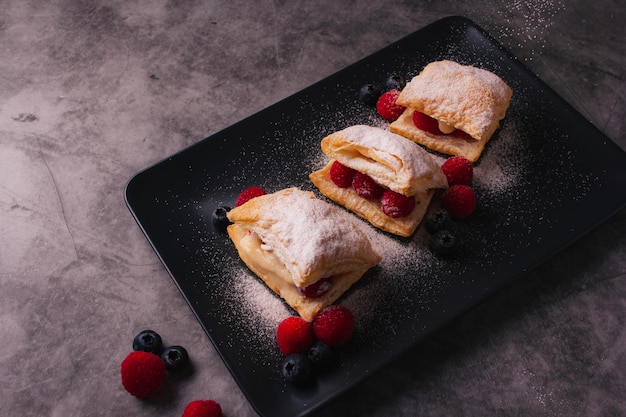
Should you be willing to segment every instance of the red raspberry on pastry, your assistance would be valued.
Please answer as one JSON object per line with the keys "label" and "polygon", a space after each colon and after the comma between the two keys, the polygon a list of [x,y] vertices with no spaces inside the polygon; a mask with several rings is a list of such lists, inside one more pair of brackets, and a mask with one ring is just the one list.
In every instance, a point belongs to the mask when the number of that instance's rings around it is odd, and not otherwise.
{"label": "red raspberry on pastry", "polygon": [[377,183],[369,176],[363,173],[356,171],[353,178],[352,185],[357,194],[361,197],[367,199],[376,199],[381,197],[385,190],[382,186]]}
{"label": "red raspberry on pastry", "polygon": [[310,324],[300,317],[292,316],[283,320],[279,325],[276,332],[276,339],[279,348],[284,355],[289,355],[295,353],[306,353],[313,343],[314,339],[314,333]]}
{"label": "red raspberry on pastry", "polygon": [[447,179],[449,187],[450,186],[461,184],[462,185],[471,185],[473,178],[473,167],[471,162],[466,158],[462,156],[453,156],[446,160],[441,167],[441,169]]}
{"label": "red raspberry on pastry", "polygon": [[412,117],[413,122],[416,127],[421,130],[425,131],[434,135],[443,135],[438,126],[438,121],[435,119],[425,114],[418,111],[414,111]]}
{"label": "red raspberry on pastry", "polygon": [[133,351],[121,362],[121,372],[122,384],[126,390],[132,395],[138,398],[145,398],[156,392],[162,385],[166,377],[166,368],[162,359],[153,353],[141,351]]}
{"label": "red raspberry on pastry", "polygon": [[189,403],[183,412],[182,417],[223,417],[223,415],[220,404],[212,400],[197,400]]}
{"label": "red raspberry on pastry", "polygon": [[342,164],[338,161],[334,161],[330,169],[330,177],[334,184],[341,188],[347,188],[352,185],[353,177],[355,173],[355,170],[346,166]]}
{"label": "red raspberry on pastry", "polygon": [[396,100],[400,94],[399,90],[393,89],[382,94],[379,98],[376,104],[377,112],[385,119],[391,121],[395,121],[404,111],[406,107],[396,104]]}
{"label": "red raspberry on pastry", "polygon": [[381,209],[388,217],[397,218],[404,217],[410,214],[415,209],[415,197],[409,197],[390,190],[386,190],[381,197]]}
{"label": "red raspberry on pastry", "polygon": [[315,319],[313,323],[313,328],[315,335],[319,341],[325,343],[330,346],[337,346],[344,345],[352,336],[354,328],[354,317],[349,309],[343,306],[337,305],[332,305],[321,311]]}
{"label": "red raspberry on pastry", "polygon": [[475,199],[475,195],[471,187],[464,185],[452,185],[445,193],[442,198],[442,202],[443,208],[447,210],[451,217],[455,219],[462,219],[467,217],[474,212],[476,203]]}
{"label": "red raspberry on pastry", "polygon": [[262,188],[256,186],[252,186],[243,190],[239,195],[236,200],[235,207],[239,206],[245,203],[251,199],[266,194],[266,191]]}

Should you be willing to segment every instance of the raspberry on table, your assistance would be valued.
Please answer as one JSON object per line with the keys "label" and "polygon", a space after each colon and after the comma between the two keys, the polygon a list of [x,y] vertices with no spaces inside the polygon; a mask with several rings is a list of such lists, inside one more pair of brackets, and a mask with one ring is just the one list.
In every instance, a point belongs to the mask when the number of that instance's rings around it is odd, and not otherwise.
{"label": "raspberry on table", "polygon": [[324,343],[332,347],[346,344],[350,339],[353,333],[354,327],[354,317],[350,310],[343,306],[339,305],[332,305],[321,311],[315,319],[313,323],[313,328],[315,335],[319,341]]}
{"label": "raspberry on table", "polygon": [[416,202],[415,201],[415,197],[410,196],[406,196],[391,190],[386,190],[381,197],[381,210],[388,216],[394,218],[398,218],[407,216],[414,210]]}
{"label": "raspberry on table", "polygon": [[211,400],[197,400],[189,403],[183,412],[182,417],[223,417],[222,410],[220,404],[215,401]]}
{"label": "raspberry on table", "polygon": [[162,385],[166,378],[166,368],[164,363],[160,357],[151,352],[137,351],[133,351],[121,362],[121,372],[122,384],[128,393],[138,398],[145,398],[156,392]]}
{"label": "raspberry on table", "polygon": [[266,192],[263,188],[256,186],[252,186],[243,190],[239,195],[236,200],[235,206],[237,207],[245,203],[251,199],[266,194]]}
{"label": "raspberry on table", "polygon": [[442,202],[443,208],[447,210],[451,217],[455,219],[462,219],[467,217],[475,211],[476,201],[475,195],[471,187],[466,185],[454,185],[449,187],[442,197]]}
{"label": "raspberry on table", "polygon": [[449,186],[458,185],[471,185],[473,178],[473,167],[471,162],[466,158],[462,156],[453,156],[449,158],[442,164],[441,169],[447,179]]}
{"label": "raspberry on table", "polygon": [[399,118],[406,108],[403,106],[396,104],[396,101],[400,93],[396,88],[391,90],[387,91],[380,96],[376,104],[377,111],[383,118],[390,121],[394,121]]}
{"label": "raspberry on table", "polygon": [[356,171],[355,171],[352,183],[353,188],[360,197],[367,199],[376,199],[381,197],[385,190],[382,186],[375,182],[371,177],[366,174]]}
{"label": "raspberry on table", "polygon": [[310,323],[297,316],[290,316],[282,321],[279,325],[276,332],[276,338],[279,349],[285,355],[289,355],[295,353],[306,353],[313,343],[314,339],[314,333]]}
{"label": "raspberry on table", "polygon": [[347,188],[351,186],[355,172],[355,170],[346,166],[342,164],[338,161],[334,161],[330,169],[330,177],[334,184],[341,188]]}

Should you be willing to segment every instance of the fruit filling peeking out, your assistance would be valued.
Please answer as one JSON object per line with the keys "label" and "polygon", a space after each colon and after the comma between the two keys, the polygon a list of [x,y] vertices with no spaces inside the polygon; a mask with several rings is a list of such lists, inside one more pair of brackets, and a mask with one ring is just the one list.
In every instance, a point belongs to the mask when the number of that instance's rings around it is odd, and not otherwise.
{"label": "fruit filling peeking out", "polygon": [[388,217],[397,218],[408,216],[415,208],[415,197],[411,196],[406,196],[396,192],[387,189],[379,184],[369,176],[346,166],[342,164],[338,161],[334,161],[330,170],[330,177],[334,184],[341,188],[345,188],[352,187],[360,197],[369,200],[381,199],[381,209]]}
{"label": "fruit filling peeking out", "polygon": [[299,292],[307,298],[318,298],[322,296],[328,292],[331,288],[333,283],[332,277],[326,277],[328,278],[323,278],[318,281],[317,282],[307,286],[298,288]]}
{"label": "fruit filling peeking out", "polygon": [[465,132],[459,129],[457,129],[433,118],[419,111],[414,111],[412,115],[413,124],[419,129],[420,129],[434,135],[450,135],[457,138],[470,138],[470,136]]}

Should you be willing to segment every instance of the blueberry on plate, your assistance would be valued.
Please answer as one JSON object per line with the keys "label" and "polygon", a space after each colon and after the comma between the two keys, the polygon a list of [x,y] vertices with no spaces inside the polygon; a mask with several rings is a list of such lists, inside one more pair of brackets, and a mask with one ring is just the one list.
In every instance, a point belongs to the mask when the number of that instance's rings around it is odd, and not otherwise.
{"label": "blueberry on plate", "polygon": [[369,83],[362,86],[359,91],[358,97],[361,102],[369,106],[375,106],[379,98],[382,93],[382,89],[377,85],[372,83]]}
{"label": "blueberry on plate", "polygon": [[404,78],[402,76],[395,74],[391,74],[386,80],[384,84],[385,89],[386,91],[394,89],[401,91],[406,86],[406,82]]}
{"label": "blueberry on plate", "polygon": [[227,206],[220,206],[213,211],[211,220],[214,227],[218,232],[222,233],[226,233],[226,229],[231,223],[227,217],[227,213],[232,209]]}
{"label": "blueberry on plate", "polygon": [[189,356],[187,351],[184,347],[180,346],[169,346],[162,352],[161,357],[165,364],[167,371],[174,373],[179,372],[186,368],[190,364]]}
{"label": "blueberry on plate", "polygon": [[452,255],[455,249],[457,244],[457,240],[454,234],[450,230],[446,229],[442,229],[434,233],[431,237],[431,241],[430,248],[433,253],[437,256],[447,256]]}
{"label": "blueberry on plate", "polygon": [[299,354],[295,353],[287,356],[283,361],[281,367],[281,372],[287,381],[297,384],[307,383],[311,379],[312,373],[312,366],[311,362],[307,356],[303,354]]}
{"label": "blueberry on plate", "polygon": [[333,361],[334,357],[334,353],[331,347],[325,343],[318,341],[316,341],[311,347],[308,352],[308,357],[314,366],[322,368],[328,366]]}
{"label": "blueberry on plate", "polygon": [[428,232],[432,234],[440,230],[450,228],[452,220],[447,210],[443,209],[437,209],[432,212],[428,214],[425,220],[425,225]]}
{"label": "blueberry on plate", "polygon": [[161,336],[153,330],[143,330],[134,337],[133,342],[133,351],[141,351],[153,353],[157,355],[161,353],[163,347],[162,340]]}

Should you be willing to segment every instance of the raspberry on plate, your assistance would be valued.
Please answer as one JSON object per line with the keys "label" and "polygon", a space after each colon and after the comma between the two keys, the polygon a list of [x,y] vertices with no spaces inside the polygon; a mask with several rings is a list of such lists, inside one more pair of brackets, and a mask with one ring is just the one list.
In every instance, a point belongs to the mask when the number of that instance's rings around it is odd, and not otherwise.
{"label": "raspberry on plate", "polygon": [[391,190],[386,190],[381,197],[381,209],[388,217],[397,218],[408,216],[414,209],[416,204],[414,197],[405,196]]}
{"label": "raspberry on plate", "polygon": [[289,355],[295,353],[306,353],[313,343],[314,339],[314,333],[310,324],[300,317],[296,316],[290,316],[282,321],[279,325],[276,332],[276,338],[279,349],[285,355]]}
{"label": "raspberry on plate", "polygon": [[350,310],[343,306],[339,305],[332,305],[322,310],[313,322],[313,328],[315,335],[319,341],[325,343],[331,347],[343,345],[351,338],[354,328],[354,317]]}
{"label": "raspberry on plate", "polygon": [[266,192],[263,188],[256,186],[252,186],[243,190],[239,195],[236,200],[235,206],[237,207],[245,203],[251,199],[266,194]]}
{"label": "raspberry on plate", "polygon": [[189,403],[183,412],[182,417],[223,417],[223,415],[220,404],[212,400],[197,400]]}
{"label": "raspberry on plate", "polygon": [[467,217],[474,212],[476,202],[475,195],[471,187],[464,185],[453,185],[445,192],[442,198],[442,205],[448,212],[453,219],[462,219]]}
{"label": "raspberry on plate", "polygon": [[367,199],[375,199],[380,198],[385,190],[382,186],[375,182],[371,177],[366,174],[356,171],[353,178],[352,185],[357,194],[361,197]]}
{"label": "raspberry on plate", "polygon": [[442,164],[441,169],[447,179],[449,186],[458,185],[471,185],[473,178],[473,167],[471,162],[466,158],[462,156],[454,156],[449,158]]}
{"label": "raspberry on plate", "polygon": [[121,362],[121,372],[122,384],[126,390],[132,395],[138,398],[145,398],[156,392],[162,385],[166,377],[166,370],[165,365],[161,358],[153,353],[141,351],[133,351]]}
{"label": "raspberry on plate", "polygon": [[355,173],[355,170],[346,166],[342,164],[338,161],[334,161],[330,169],[330,177],[334,184],[341,188],[347,188],[352,185],[353,177]]}
{"label": "raspberry on plate", "polygon": [[378,113],[385,119],[391,121],[395,121],[404,111],[406,107],[396,104],[396,101],[400,93],[397,89],[392,89],[382,94],[377,101],[376,106]]}

